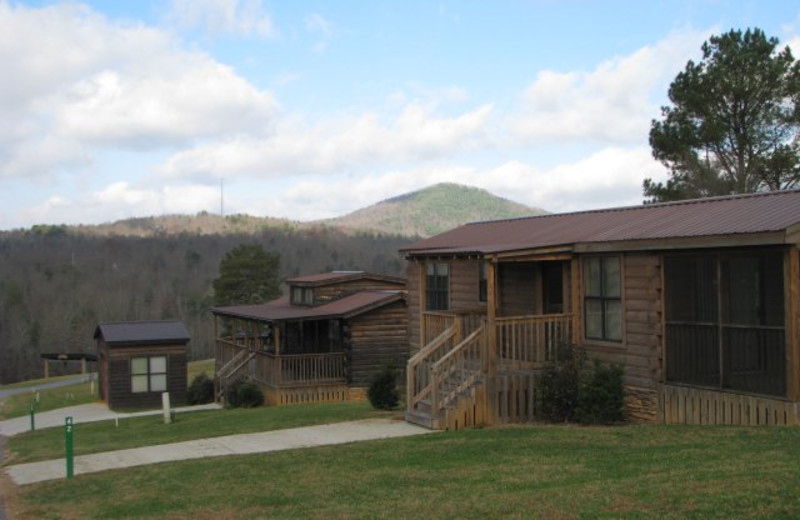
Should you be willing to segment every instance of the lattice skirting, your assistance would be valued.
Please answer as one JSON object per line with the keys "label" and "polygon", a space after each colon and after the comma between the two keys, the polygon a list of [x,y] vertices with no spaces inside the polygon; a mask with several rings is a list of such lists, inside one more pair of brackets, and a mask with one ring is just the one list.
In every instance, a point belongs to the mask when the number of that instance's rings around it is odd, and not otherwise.
{"label": "lattice skirting", "polygon": [[662,385],[659,397],[658,419],[661,424],[713,425],[800,425],[800,403],[774,399],[670,385]]}
{"label": "lattice skirting", "polygon": [[282,405],[306,403],[327,402],[337,402],[348,401],[350,396],[350,390],[347,385],[325,386],[294,387],[292,388],[277,388],[265,387],[265,399],[268,405]]}

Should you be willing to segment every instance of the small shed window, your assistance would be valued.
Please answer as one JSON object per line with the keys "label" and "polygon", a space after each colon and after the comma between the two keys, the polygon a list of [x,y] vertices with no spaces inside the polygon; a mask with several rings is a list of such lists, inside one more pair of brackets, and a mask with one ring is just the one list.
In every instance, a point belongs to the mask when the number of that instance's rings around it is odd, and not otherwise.
{"label": "small shed window", "polygon": [[585,331],[586,338],[610,341],[621,341],[622,337],[621,268],[620,258],[615,256],[607,257],[590,257],[585,260],[584,267],[585,295],[584,299]]}
{"label": "small shed window", "polygon": [[449,307],[449,265],[445,263],[428,263],[426,267],[426,310],[432,311],[439,310],[447,310]]}
{"label": "small shed window", "polygon": [[167,390],[167,360],[166,356],[153,356],[149,357],[136,357],[131,359],[131,389],[133,393],[154,392],[163,392]]}

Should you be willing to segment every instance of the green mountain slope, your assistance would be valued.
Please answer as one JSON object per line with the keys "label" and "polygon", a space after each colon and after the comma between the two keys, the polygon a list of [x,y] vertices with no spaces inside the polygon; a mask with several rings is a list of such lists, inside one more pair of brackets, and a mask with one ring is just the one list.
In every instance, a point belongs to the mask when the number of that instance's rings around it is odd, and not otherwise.
{"label": "green mountain slope", "polygon": [[442,183],[424,189],[388,199],[344,216],[324,221],[327,225],[356,229],[371,229],[383,232],[403,235],[428,237],[469,222],[536,215],[547,213],[539,208],[532,208],[494,195],[482,189],[449,183]]}

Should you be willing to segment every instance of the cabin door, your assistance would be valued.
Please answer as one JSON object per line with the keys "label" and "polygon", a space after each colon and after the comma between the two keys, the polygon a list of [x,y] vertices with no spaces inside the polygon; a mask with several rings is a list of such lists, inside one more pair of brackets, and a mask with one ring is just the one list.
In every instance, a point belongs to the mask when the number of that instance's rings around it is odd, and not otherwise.
{"label": "cabin door", "polygon": [[542,293],[543,297],[542,308],[544,314],[560,314],[564,312],[563,283],[563,262],[557,261],[546,261],[541,263],[542,287]]}

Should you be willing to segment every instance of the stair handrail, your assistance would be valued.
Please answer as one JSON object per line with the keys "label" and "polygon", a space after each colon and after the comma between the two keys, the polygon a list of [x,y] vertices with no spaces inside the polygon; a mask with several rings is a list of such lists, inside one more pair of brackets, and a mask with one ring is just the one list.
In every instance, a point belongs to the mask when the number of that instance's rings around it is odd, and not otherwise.
{"label": "stair handrail", "polygon": [[[407,408],[411,410],[430,393],[431,387],[430,383],[424,387],[419,392],[415,392],[415,382],[417,367],[449,340],[456,336],[458,328],[454,323],[445,330],[413,356],[409,359],[407,367]],[[428,378],[430,382],[430,375]]]}
{"label": "stair handrail", "polygon": [[485,351],[484,345],[479,345],[478,368],[470,371],[469,375],[458,382],[455,390],[446,396],[442,396],[440,388],[445,379],[456,371],[447,369],[448,365],[452,365],[453,359],[460,356],[473,345],[476,339],[481,342],[486,340],[485,334],[486,326],[483,322],[479,328],[474,331],[431,366],[431,411],[432,417],[437,417],[440,409],[447,405],[454,395],[470,386],[480,377]]}

